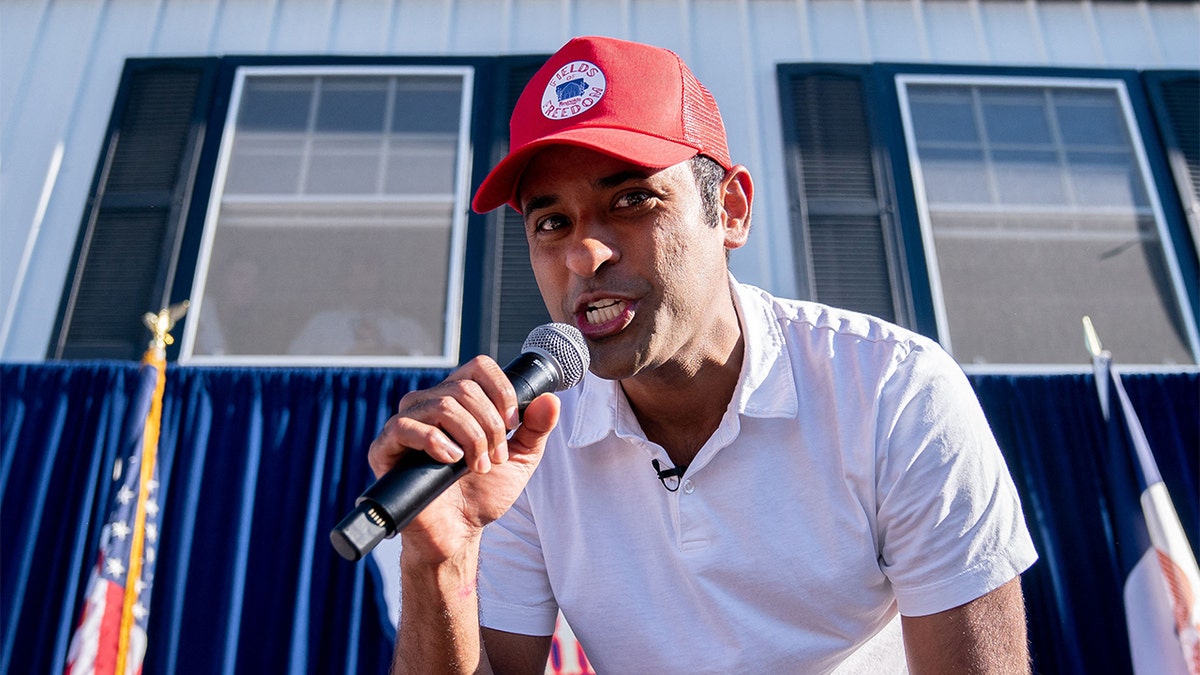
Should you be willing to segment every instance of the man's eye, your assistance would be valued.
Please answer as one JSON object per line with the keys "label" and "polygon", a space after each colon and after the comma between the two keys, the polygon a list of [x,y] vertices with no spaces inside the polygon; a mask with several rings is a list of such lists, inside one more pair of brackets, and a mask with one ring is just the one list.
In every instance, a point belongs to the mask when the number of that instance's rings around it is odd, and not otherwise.
{"label": "man's eye", "polygon": [[547,216],[537,221],[535,225],[535,231],[540,232],[551,232],[562,228],[567,224],[566,219],[560,216]]}
{"label": "man's eye", "polygon": [[617,200],[616,206],[620,208],[636,207],[651,199],[652,195],[650,193],[642,191],[633,191],[621,195]]}

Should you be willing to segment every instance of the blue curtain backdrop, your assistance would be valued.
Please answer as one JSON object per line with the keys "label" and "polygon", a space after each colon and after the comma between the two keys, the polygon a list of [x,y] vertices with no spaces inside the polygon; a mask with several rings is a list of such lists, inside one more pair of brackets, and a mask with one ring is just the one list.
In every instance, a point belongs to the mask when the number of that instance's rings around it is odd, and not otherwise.
{"label": "blue curtain backdrop", "polygon": [[[386,673],[392,633],[378,600],[378,572],[371,561],[355,564],[341,560],[328,543],[328,533],[370,481],[365,449],[405,392],[437,383],[446,371],[321,370],[169,368],[160,448],[162,519],[145,673]],[[110,480],[121,425],[136,385],[137,364],[99,363],[0,364],[0,516],[0,673],[60,673],[110,500]],[[1105,431],[1091,375],[977,376],[971,378],[1011,467],[1041,559],[1024,578],[1036,671],[1042,673],[1122,672],[1128,658],[1111,512],[1104,497],[1111,473],[1104,464]],[[1200,373],[1126,375],[1126,382],[1194,550],[1197,546]]]}

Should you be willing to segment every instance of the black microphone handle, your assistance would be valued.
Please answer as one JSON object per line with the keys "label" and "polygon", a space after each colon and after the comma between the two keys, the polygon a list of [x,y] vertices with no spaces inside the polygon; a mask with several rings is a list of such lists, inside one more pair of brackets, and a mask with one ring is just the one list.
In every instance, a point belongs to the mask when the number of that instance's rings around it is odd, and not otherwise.
{"label": "black microphone handle", "polygon": [[[342,557],[352,561],[360,559],[384,538],[393,536],[405,527],[438,496],[469,471],[465,459],[451,464],[441,463],[423,452],[406,452],[393,467],[365,491],[356,501],[356,508],[337,525],[330,535],[333,546]],[[539,393],[557,391],[559,376],[556,369],[546,356],[531,351],[523,353],[503,370],[516,390],[519,414],[523,415],[524,410]]]}

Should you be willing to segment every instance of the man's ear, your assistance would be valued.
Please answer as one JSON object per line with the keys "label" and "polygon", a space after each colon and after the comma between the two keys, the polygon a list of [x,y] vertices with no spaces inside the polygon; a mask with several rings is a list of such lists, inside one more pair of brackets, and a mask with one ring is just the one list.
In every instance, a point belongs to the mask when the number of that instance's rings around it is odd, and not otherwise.
{"label": "man's ear", "polygon": [[739,248],[746,243],[750,231],[753,184],[751,176],[747,168],[742,165],[736,165],[727,171],[719,189],[722,201],[721,224],[725,231],[725,247],[730,250]]}

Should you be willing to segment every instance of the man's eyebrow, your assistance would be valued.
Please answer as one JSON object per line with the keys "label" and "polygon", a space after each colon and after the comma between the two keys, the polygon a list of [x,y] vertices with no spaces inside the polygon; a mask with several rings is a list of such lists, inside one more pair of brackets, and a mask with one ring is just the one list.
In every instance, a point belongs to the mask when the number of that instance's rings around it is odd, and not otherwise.
{"label": "man's eyebrow", "polygon": [[632,169],[621,171],[611,175],[603,177],[596,182],[598,186],[605,189],[610,189],[630,181],[639,180],[644,180],[654,173],[650,170]]}
{"label": "man's eyebrow", "polygon": [[522,214],[527,214],[535,210],[548,207],[554,205],[558,201],[557,197],[550,195],[545,195],[532,198],[523,205],[521,210]]}
{"label": "man's eyebrow", "polygon": [[[633,169],[621,171],[598,179],[595,184],[601,189],[611,189],[631,181],[644,180],[654,173],[652,170]],[[522,206],[521,212],[525,214],[541,208],[546,208],[554,205],[560,200],[554,195],[540,195],[532,198]]]}

